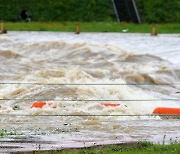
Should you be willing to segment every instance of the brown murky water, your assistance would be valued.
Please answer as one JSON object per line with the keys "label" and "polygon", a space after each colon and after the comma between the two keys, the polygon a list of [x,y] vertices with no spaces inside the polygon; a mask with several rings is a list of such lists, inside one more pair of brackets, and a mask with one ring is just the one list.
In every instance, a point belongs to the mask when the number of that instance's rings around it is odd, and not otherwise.
{"label": "brown murky water", "polygon": [[[101,33],[83,33],[77,36],[72,33],[29,32],[28,32],[9,32],[8,34],[0,36],[0,110],[1,117],[0,124],[0,129],[11,131],[13,135],[1,137],[1,151],[5,152],[44,149],[54,149],[68,147],[80,147],[101,144],[120,143],[146,140],[158,143],[175,141],[179,141],[180,133],[180,125],[179,116],[164,118],[157,116],[150,116],[155,108],[160,106],[169,107],[180,107],[180,71],[179,67],[180,49],[180,37],[177,35],[161,35],[157,37],[152,37],[148,35],[135,34]],[[46,101],[47,105],[42,108],[31,108],[34,101]],[[101,103],[114,103],[122,105],[114,107],[106,107]]]}

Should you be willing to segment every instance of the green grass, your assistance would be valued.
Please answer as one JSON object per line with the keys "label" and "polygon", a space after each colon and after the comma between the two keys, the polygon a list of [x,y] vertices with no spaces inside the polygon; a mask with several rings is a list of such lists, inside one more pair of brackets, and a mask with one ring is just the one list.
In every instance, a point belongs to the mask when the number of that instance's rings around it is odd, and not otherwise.
{"label": "green grass", "polygon": [[92,147],[88,148],[76,149],[66,149],[59,151],[46,151],[28,152],[23,154],[27,154],[34,153],[39,154],[60,154],[58,153],[65,154],[69,154],[67,153],[76,154],[179,154],[180,152],[180,144],[176,143],[173,143],[169,145],[154,145],[148,142],[141,142],[139,143],[133,143],[118,145],[100,146]]}
{"label": "green grass", "polygon": [[[107,23],[101,22],[89,22],[91,23],[85,22],[81,22],[79,23],[80,27],[80,32],[122,32],[122,30],[127,29],[128,29],[128,33],[151,33],[152,27],[152,25],[150,24],[141,24],[123,23],[111,22]],[[75,30],[75,28],[76,22],[63,22],[65,23],[57,22],[27,22],[29,23],[23,22],[6,22],[5,21],[4,26],[7,31],[53,31],[70,32],[74,32]],[[172,24],[156,24],[157,32],[160,33],[180,33],[180,24],[176,23]]]}

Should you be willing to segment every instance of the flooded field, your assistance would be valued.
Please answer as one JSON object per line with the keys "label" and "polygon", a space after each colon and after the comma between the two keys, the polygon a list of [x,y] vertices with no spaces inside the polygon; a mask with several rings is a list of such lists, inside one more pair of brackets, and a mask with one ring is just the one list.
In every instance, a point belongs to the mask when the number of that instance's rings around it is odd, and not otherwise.
{"label": "flooded field", "polygon": [[[8,34],[0,35],[0,113],[1,116],[0,125],[0,130],[6,130],[10,135],[0,137],[1,144],[0,151],[5,152],[52,149],[58,149],[70,147],[80,147],[104,144],[120,143],[142,141],[151,141],[155,143],[162,143],[179,142],[180,138],[180,123],[179,116],[164,117],[151,115],[156,107],[180,107],[180,44],[180,36],[176,35],[160,35],[154,38],[148,34],[97,33],[82,33],[78,35],[71,33],[45,32],[9,32]],[[46,103],[42,108],[32,108],[33,102],[42,101]],[[106,104],[115,104],[114,106]]]}

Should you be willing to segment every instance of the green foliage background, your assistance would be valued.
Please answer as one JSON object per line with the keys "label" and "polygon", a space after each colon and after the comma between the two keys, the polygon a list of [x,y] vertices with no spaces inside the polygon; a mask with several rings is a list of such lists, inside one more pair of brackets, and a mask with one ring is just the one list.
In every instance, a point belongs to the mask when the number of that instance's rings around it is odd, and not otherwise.
{"label": "green foliage background", "polygon": [[180,0],[135,0],[137,1],[138,9],[139,7],[139,12],[143,21],[150,23],[159,23],[157,22],[164,23],[173,23],[171,22],[179,23],[180,21]]}
{"label": "green foliage background", "polygon": [[[8,21],[20,21],[19,13],[22,8],[27,8],[32,15],[34,21],[83,21],[87,22],[98,21],[106,21],[104,22],[112,21],[116,21],[116,17],[115,17],[113,9],[111,0],[0,0],[0,19]],[[152,23],[158,23],[180,22],[180,0],[136,0],[139,10],[141,18],[143,22]]]}

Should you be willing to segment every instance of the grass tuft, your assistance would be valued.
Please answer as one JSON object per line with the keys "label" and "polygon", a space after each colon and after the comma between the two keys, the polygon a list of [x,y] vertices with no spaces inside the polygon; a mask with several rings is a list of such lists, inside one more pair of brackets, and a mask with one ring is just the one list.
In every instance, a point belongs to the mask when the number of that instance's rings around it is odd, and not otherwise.
{"label": "grass tuft", "polygon": [[[91,147],[87,148],[73,149],[68,149],[52,151],[37,151],[34,153],[38,154],[70,154],[68,153],[75,154],[179,154],[180,152],[180,144],[178,143],[174,143],[167,145],[159,145],[153,144],[149,142],[137,142],[139,143],[134,143],[115,145],[108,145]],[[23,153],[26,154],[31,154],[29,153]],[[35,152],[31,152],[33,153]]]}

